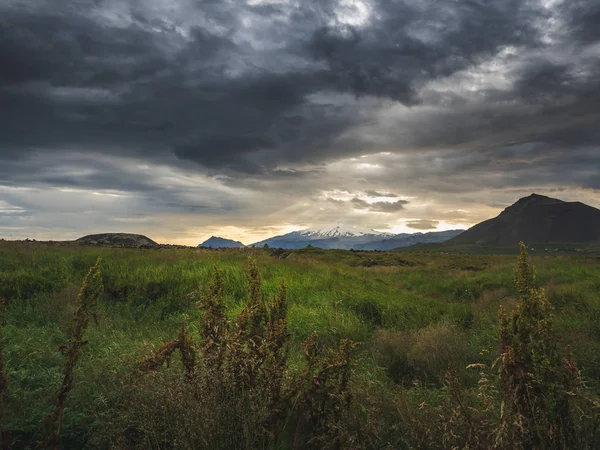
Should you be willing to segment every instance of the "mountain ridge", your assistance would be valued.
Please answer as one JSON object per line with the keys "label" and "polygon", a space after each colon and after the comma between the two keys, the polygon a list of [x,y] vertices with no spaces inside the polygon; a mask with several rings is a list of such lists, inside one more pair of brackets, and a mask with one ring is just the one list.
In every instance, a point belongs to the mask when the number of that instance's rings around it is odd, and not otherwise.
{"label": "mountain ridge", "polygon": [[461,234],[464,230],[460,229],[451,230],[430,232],[404,233],[396,235],[380,240],[361,245],[355,248],[357,250],[392,250],[397,248],[406,247],[417,244],[428,244],[445,242]]}
{"label": "mountain ridge", "polygon": [[566,244],[589,243],[600,241],[600,210],[578,201],[570,202],[533,193],[526,197],[521,198],[511,205],[507,207],[496,217],[484,221],[470,228],[460,235],[446,242],[446,245],[485,245],[501,247],[514,246],[521,240],[529,245],[544,244]]}
{"label": "mountain ridge", "polygon": [[463,230],[436,231],[427,233],[419,232],[398,234],[353,228],[345,228],[338,225],[330,229],[326,227],[316,227],[292,232],[282,235],[275,236],[258,242],[251,245],[258,247],[266,245],[276,248],[295,249],[303,248],[308,245],[325,249],[384,250],[389,250],[393,248],[407,246],[422,242],[442,242],[461,233]]}

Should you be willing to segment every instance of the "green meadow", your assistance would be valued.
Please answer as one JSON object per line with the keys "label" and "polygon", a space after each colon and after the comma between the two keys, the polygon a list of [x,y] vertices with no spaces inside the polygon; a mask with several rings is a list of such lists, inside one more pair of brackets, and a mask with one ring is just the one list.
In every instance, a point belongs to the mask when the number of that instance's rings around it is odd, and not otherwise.
{"label": "green meadow", "polygon": [[[3,333],[3,362],[7,385],[3,392],[2,423],[4,445],[28,449],[45,443],[40,424],[53,409],[64,374],[65,357],[59,350],[68,334],[82,281],[99,257],[103,291],[85,334],[85,342],[74,370],[73,386],[64,405],[61,434],[55,448],[217,448],[215,442],[222,442],[222,448],[480,448],[510,446],[497,439],[503,399],[498,378],[500,306],[510,313],[521,302],[513,274],[517,256],[345,251],[310,249],[282,252],[268,249],[214,250],[190,249],[121,249],[0,242],[0,297],[6,299]],[[273,429],[277,431],[259,442],[251,439],[253,404],[232,419],[245,423],[232,443],[222,440],[229,423],[212,422],[207,391],[194,400],[187,390],[178,352],[162,368],[143,375],[135,365],[160,349],[163,343],[173,340],[182,326],[197,345],[202,343],[203,302],[216,266],[222,275],[222,301],[232,325],[244,310],[249,298],[248,259],[256,260],[265,299],[276,298],[280,284],[287,284],[287,330],[284,384],[292,386],[306,369],[304,341],[312,339],[326,360],[346,337],[356,344],[351,353],[348,384],[334,385],[329,393],[310,387],[323,398],[322,418],[302,419],[300,396],[291,401]],[[537,272],[537,285],[544,289],[552,310],[552,343],[562,358],[571,355],[577,381],[572,393],[573,433],[591,449],[600,445],[599,398],[600,388],[600,257],[550,255],[529,257]],[[335,424],[318,422],[323,435],[297,431],[312,428],[301,421],[326,420],[335,415]],[[334,403],[336,392],[343,393],[345,401]],[[510,448],[519,448],[518,437],[513,437]]]}

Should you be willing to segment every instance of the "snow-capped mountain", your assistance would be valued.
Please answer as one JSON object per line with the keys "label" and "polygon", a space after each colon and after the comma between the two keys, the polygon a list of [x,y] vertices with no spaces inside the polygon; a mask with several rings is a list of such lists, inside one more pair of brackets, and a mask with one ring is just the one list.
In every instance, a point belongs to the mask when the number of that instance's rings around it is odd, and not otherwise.
{"label": "snow-capped mountain", "polygon": [[391,233],[379,232],[372,229],[362,229],[354,227],[347,227],[336,225],[337,226],[325,227],[321,227],[309,228],[290,233],[287,235],[294,235],[303,236],[314,239],[322,239],[335,238],[350,237],[373,236],[391,236]]}
{"label": "snow-capped mountain", "polygon": [[329,227],[325,226],[305,229],[274,237],[255,243],[256,248],[266,245],[270,247],[292,249],[304,248],[308,245],[326,249],[344,249],[387,250],[393,248],[401,247],[423,242],[442,242],[458,235],[462,230],[410,234],[408,233],[396,234],[385,232],[380,232],[370,229],[361,229],[353,227],[347,227],[337,225]]}

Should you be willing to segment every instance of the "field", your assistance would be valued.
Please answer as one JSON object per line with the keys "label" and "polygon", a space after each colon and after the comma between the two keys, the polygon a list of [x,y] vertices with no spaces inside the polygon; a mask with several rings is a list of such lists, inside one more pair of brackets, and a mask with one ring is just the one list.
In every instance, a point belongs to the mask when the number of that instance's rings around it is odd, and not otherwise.
{"label": "field", "polygon": [[[85,335],[85,343],[74,369],[73,387],[66,400],[57,448],[215,448],[249,448],[253,447],[298,448],[487,448],[498,439],[497,432],[501,422],[502,378],[494,364],[499,355],[499,306],[512,312],[520,301],[513,273],[517,256],[416,253],[332,251],[314,249],[280,252],[268,249],[216,250],[184,249],[119,249],[2,242],[0,246],[0,298],[7,299],[3,332],[4,373],[9,383],[3,393],[2,418],[5,446],[9,438],[15,448],[28,448],[45,439],[39,425],[54,408],[65,370],[65,356],[57,350],[66,343],[82,281],[99,256],[104,290]],[[175,354],[167,367],[141,374],[140,362],[175,338],[184,323],[186,335],[197,344],[202,342],[203,304],[215,266],[221,270],[227,318],[233,323],[249,301],[248,258],[256,261],[266,299],[277,298],[280,283],[287,284],[287,329],[285,369],[279,382],[292,387],[297,379],[311,385],[299,390],[268,436],[258,443],[252,435],[255,405],[246,403],[245,410],[229,411],[225,422],[209,421],[215,407],[206,388],[198,399],[188,392],[180,354]],[[572,393],[573,430],[589,448],[599,448],[598,399],[600,391],[600,258],[592,256],[531,256],[539,284],[553,308],[552,342],[562,358],[570,345],[577,381]],[[327,393],[314,386],[304,356],[307,338],[322,355],[322,375],[330,365],[338,369]],[[309,398],[319,398],[322,417],[302,415]],[[338,349],[345,337],[356,343],[348,362]],[[235,441],[226,443],[222,433],[239,428]],[[308,432],[310,420],[316,420],[314,437]]]}

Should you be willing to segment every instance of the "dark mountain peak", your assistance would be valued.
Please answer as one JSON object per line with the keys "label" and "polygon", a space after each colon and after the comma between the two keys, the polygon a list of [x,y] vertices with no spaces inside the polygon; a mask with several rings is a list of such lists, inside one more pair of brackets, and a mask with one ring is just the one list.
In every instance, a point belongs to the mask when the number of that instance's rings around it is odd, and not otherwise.
{"label": "dark mountain peak", "polygon": [[[528,196],[521,199],[519,200],[526,199],[546,199],[550,198],[550,197],[540,194],[533,193]],[[558,200],[557,198],[556,200]]]}
{"label": "dark mountain peak", "polygon": [[545,205],[562,204],[567,203],[561,200],[538,194],[533,193],[526,197],[521,198],[516,202],[505,209],[500,215],[511,214],[520,214],[525,210],[529,208],[536,207],[541,207]]}
{"label": "dark mountain peak", "polygon": [[518,204],[527,203],[565,203],[564,201],[559,199],[539,194],[533,193],[528,196],[521,198],[514,203],[513,206]]}
{"label": "dark mountain peak", "polygon": [[456,238],[451,242],[463,244],[479,244],[499,246],[513,246],[522,241],[528,244],[573,243],[594,242],[600,240],[600,210],[579,202],[569,202],[533,193],[529,196],[522,198],[504,210],[498,217],[487,220],[471,228]]}

